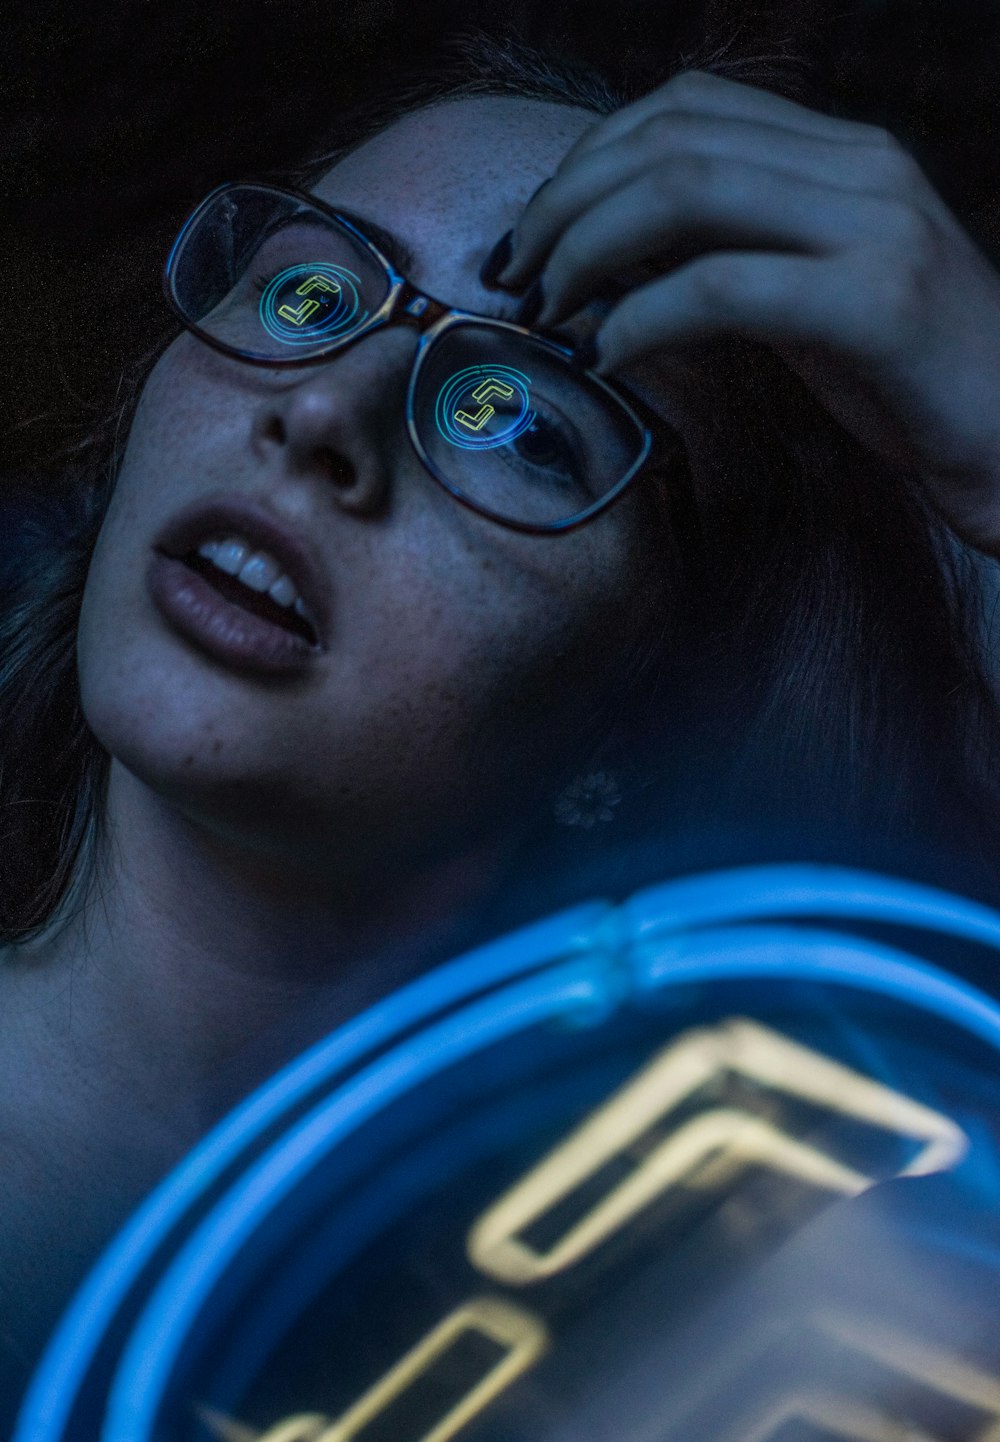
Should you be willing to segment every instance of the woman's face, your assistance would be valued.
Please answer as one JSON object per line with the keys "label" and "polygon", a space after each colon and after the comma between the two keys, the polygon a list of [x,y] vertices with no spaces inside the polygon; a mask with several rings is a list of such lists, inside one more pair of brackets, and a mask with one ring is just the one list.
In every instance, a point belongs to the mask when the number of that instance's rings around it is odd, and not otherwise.
{"label": "woman's face", "polygon": [[[146,385],[88,578],[80,627],[79,654],[84,711],[100,742],[125,768],[192,818],[235,839],[291,857],[442,854],[545,794],[544,769],[561,760],[615,678],[613,668],[654,604],[637,500],[630,494],[593,523],[562,536],[532,537],[505,529],[457,504],[424,472],[405,435],[402,400],[417,333],[402,326],[374,333],[321,366],[267,370],[222,356],[185,332],[165,351]],[[483,288],[477,274],[486,253],[594,116],[583,110],[510,97],[448,102],[404,118],[342,159],[313,190],[391,232],[413,253],[410,277],[423,291],[470,312],[512,313],[516,302]],[[203,500],[252,506],[298,546],[320,622],[321,644],[303,663],[269,670],[203,648],[164,612],[150,568],[177,516]],[[586,312],[574,324],[581,335],[594,327]]]}

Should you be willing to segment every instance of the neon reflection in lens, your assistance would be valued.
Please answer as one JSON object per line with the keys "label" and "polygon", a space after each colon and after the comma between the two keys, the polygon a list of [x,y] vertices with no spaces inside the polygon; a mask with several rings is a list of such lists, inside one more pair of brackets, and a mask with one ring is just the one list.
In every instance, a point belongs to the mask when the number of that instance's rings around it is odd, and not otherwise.
{"label": "neon reflection in lens", "polygon": [[367,319],[368,311],[360,315],[359,277],[339,266],[325,263],[295,265],[279,272],[267,285],[262,295],[259,308],[261,323],[274,339],[290,345],[305,345],[336,337]]}
{"label": "neon reflection in lens", "polygon": [[[467,449],[489,449],[508,443],[528,428],[534,419],[529,397],[530,379],[519,371],[504,365],[477,365],[457,371],[441,386],[435,403],[434,414],[438,430],[449,443]],[[507,405],[516,401],[517,410],[511,419],[496,421],[496,401]]]}

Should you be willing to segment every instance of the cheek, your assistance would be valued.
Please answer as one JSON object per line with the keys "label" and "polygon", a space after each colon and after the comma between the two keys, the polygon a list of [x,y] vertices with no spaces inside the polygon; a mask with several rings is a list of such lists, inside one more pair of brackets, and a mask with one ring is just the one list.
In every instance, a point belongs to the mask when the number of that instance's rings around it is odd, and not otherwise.
{"label": "cheek", "polygon": [[467,514],[444,496],[439,504],[416,504],[436,495],[422,478],[415,478],[412,508],[403,503],[392,519],[353,532],[353,541],[365,549],[350,556],[352,586],[341,586],[340,628],[334,639],[323,699],[325,750],[338,774],[346,768],[345,748],[356,744],[383,776],[407,771],[440,778],[452,768],[461,775],[488,765],[504,768],[549,745],[546,732],[564,731],[564,721],[579,712],[607,659],[608,583],[579,546],[556,549],[548,538],[518,537]]}
{"label": "cheek", "polygon": [[357,659],[371,680],[377,671],[428,716],[440,718],[442,703],[487,733],[510,740],[514,729],[556,728],[606,687],[627,628],[626,579],[621,567],[610,565],[597,536],[568,547],[565,538],[506,538],[489,536],[490,550],[472,559],[438,552],[438,563],[419,573],[414,566],[399,569],[400,585],[385,600],[386,610],[374,627],[382,636],[382,648]]}
{"label": "cheek", "polygon": [[232,449],[218,438],[228,429],[235,448],[241,423],[238,400],[188,357],[179,341],[152,372],[134,423],[119,483],[95,552],[81,616],[79,655],[85,714],[105,747],[162,790],[207,785],[277,795],[335,810],[343,794],[364,795],[371,806],[452,794],[462,780],[489,770],[517,790],[519,764],[548,757],[606,694],[629,615],[631,529],[624,508],[566,537],[531,538],[506,531],[464,511],[415,470],[397,475],[396,504],[385,517],[331,517],[331,560],[338,582],[342,621],[325,672],[314,691],[292,698],[241,691],[241,683],[209,673],[162,633],[144,590],[145,549],[161,518],[214,482]]}
{"label": "cheek", "polygon": [[181,484],[202,485],[204,479],[199,473],[189,474],[192,460],[200,455],[228,449],[245,430],[238,400],[217,372],[219,358],[186,332],[168,347],[148,377],[130,429],[118,490],[135,485],[137,476],[175,477]]}

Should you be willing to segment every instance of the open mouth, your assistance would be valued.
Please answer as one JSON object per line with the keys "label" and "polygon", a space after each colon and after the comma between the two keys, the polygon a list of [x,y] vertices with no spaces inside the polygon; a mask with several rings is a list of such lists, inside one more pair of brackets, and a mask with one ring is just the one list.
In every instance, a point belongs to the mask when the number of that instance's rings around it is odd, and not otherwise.
{"label": "open mouth", "polygon": [[219,496],[201,501],[174,518],[153,545],[148,576],[151,597],[170,627],[227,668],[247,673],[289,675],[307,671],[327,650],[330,631],[329,589],[323,563],[308,535],[301,535],[257,500],[241,496]]}
{"label": "open mouth", "polygon": [[[279,601],[267,590],[257,589],[218,564],[211,556],[203,554],[204,547],[176,558],[208,582],[227,601],[239,606],[252,614],[301,638],[311,646],[316,646],[318,642],[317,632],[296,596],[287,602]],[[220,547],[227,543],[217,542]],[[288,578],[279,576],[278,581]]]}

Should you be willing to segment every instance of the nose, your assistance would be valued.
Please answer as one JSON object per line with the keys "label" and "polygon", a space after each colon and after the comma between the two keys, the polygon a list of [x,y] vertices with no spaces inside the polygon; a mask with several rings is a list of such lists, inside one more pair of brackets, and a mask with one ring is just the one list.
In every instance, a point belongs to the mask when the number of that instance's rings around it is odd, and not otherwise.
{"label": "nose", "polygon": [[391,493],[391,479],[406,448],[404,416],[405,390],[416,339],[405,331],[366,337],[359,345],[335,354],[316,366],[282,372],[276,388],[264,395],[253,418],[252,447],[260,459],[283,466],[288,473],[314,476],[324,481],[340,509],[358,515],[375,515],[387,509]]}

